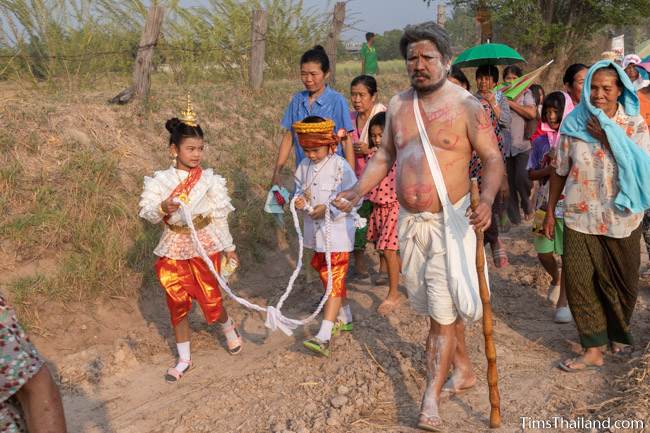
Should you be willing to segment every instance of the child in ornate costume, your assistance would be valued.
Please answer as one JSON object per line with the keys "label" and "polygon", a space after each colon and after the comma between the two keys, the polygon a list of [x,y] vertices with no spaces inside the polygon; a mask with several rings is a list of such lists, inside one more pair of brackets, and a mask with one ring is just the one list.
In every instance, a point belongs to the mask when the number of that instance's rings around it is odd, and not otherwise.
{"label": "child in ornate costume", "polygon": [[163,223],[164,228],[162,236],[153,254],[159,257],[155,266],[157,275],[165,291],[177,345],[179,359],[176,365],[168,370],[165,378],[169,383],[177,382],[192,366],[190,351],[190,332],[188,317],[195,299],[199,305],[208,324],[219,322],[226,337],[228,350],[233,356],[242,350],[242,340],[233,321],[228,315],[222,303],[221,291],[214,277],[207,266],[193,246],[189,229],[181,214],[177,200],[182,201],[191,207],[193,222],[199,239],[217,270],[221,269],[222,259],[229,268],[239,263],[226,218],[234,209],[229,198],[225,179],[209,169],[203,170],[200,165],[204,149],[203,132],[197,122],[188,97],[188,107],[180,116],[166,121],[166,128],[170,133],[169,147],[175,163],[168,169],[155,172],[153,177],[145,177],[144,188],[140,202],[140,216],[153,224]]}
{"label": "child in ornate costume", "polygon": [[356,183],[356,175],[346,160],[334,153],[343,131],[339,135],[333,134],[334,122],[312,115],[302,121],[295,123],[293,127],[297,134],[299,143],[306,156],[297,168],[295,176],[297,198],[295,202],[296,208],[304,211],[304,245],[315,252],[310,265],[320,274],[323,284],[327,286],[328,274],[326,260],[326,238],[328,234],[325,219],[325,213],[330,212],[331,219],[329,229],[332,275],[332,289],[331,294],[324,307],[324,318],[317,336],[303,342],[305,347],[323,356],[330,356],[330,342],[332,335],[340,331],[352,331],[352,316],[349,306],[344,301],[346,297],[345,281],[349,265],[350,252],[354,250],[355,228],[354,216],[342,212],[329,204],[338,193],[351,187]]}

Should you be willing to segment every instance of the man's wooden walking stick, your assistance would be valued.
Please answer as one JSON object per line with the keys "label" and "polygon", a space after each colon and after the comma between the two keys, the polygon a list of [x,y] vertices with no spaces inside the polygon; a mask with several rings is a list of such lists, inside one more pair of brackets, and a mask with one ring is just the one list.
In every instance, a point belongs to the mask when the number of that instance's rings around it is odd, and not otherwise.
{"label": "man's wooden walking stick", "polygon": [[[479,286],[480,297],[482,302],[483,312],[483,316],[482,320],[485,343],[485,352],[488,366],[487,371],[487,378],[489,390],[489,398],[491,407],[490,418],[490,428],[497,428],[501,425],[500,402],[500,397],[498,387],[498,376],[496,362],[496,351],[493,336],[493,316],[485,270],[484,233],[480,230],[475,230],[477,239],[476,262]],[[473,211],[479,206],[479,190],[477,178],[472,178],[471,183],[471,207]],[[494,221],[491,223],[495,224],[498,222]]]}

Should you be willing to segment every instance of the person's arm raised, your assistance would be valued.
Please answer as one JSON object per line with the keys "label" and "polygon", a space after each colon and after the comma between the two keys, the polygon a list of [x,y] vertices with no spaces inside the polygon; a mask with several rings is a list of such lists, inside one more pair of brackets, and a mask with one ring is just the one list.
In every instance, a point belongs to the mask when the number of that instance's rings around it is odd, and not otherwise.
{"label": "person's arm raised", "polygon": [[292,135],[291,131],[286,131],[282,139],[279,150],[272,179],[272,185],[279,185],[280,179],[280,172],[287,160],[290,154],[291,150],[293,146],[292,139]]}
{"label": "person's arm raised", "polygon": [[477,228],[483,231],[490,227],[491,222],[492,206],[496,195],[499,191],[505,168],[495,132],[487,114],[478,101],[474,98],[467,98],[465,105],[467,109],[467,128],[468,138],[473,149],[478,155],[482,163],[482,180],[479,206],[470,214],[470,222]]}
{"label": "person's arm raised", "polygon": [[512,111],[513,111],[519,115],[523,118],[527,120],[532,120],[536,118],[537,114],[537,110],[536,106],[532,105],[526,105],[520,104],[512,100],[508,100],[508,103]]}

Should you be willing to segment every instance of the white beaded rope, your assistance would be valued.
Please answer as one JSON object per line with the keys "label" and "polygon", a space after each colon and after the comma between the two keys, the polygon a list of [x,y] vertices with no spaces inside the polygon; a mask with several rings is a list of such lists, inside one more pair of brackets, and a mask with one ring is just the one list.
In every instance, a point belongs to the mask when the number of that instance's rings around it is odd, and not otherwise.
{"label": "white beaded rope", "polygon": [[293,329],[311,322],[319,314],[332,291],[332,275],[330,246],[331,242],[331,218],[329,212],[325,212],[325,240],[326,245],[325,252],[328,274],[326,291],[317,308],[312,314],[303,319],[294,319],[284,316],[281,311],[282,306],[292,291],[296,279],[300,272],[302,265],[304,242],[295,205],[296,196],[290,201],[290,208],[299,243],[299,248],[297,264],[290,278],[287,288],[275,307],[271,306],[264,307],[260,306],[234,294],[225,280],[216,270],[213,263],[209,258],[197,235],[192,219],[191,211],[189,206],[177,199],[175,200],[180,206],[181,212],[190,230],[191,238],[195,248],[221,287],[233,300],[250,309],[266,313],[265,326],[273,331],[280,328],[286,335],[293,335]]}

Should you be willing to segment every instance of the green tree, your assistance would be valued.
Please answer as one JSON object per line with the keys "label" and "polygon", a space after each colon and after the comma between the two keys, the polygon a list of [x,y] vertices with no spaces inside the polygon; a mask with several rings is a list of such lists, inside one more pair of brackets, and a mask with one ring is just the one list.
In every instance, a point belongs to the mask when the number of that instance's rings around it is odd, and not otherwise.
{"label": "green tree", "polygon": [[650,0],[567,0],[563,1],[549,0],[453,0],[454,6],[474,10],[481,4],[491,10],[494,33],[494,40],[508,44],[518,49],[524,56],[537,63],[548,58],[555,58],[555,65],[548,77],[551,81],[557,82],[567,64],[580,60],[589,61],[595,57],[593,42],[598,37],[602,37],[610,26],[634,25],[646,22],[650,14]]}
{"label": "green tree", "polygon": [[378,59],[383,60],[389,60],[402,58],[399,48],[399,42],[403,32],[404,31],[397,29],[385,31],[382,35],[376,35],[374,43],[377,53]]}
{"label": "green tree", "polygon": [[462,5],[454,8],[452,18],[444,25],[449,34],[453,45],[454,52],[458,53],[465,49],[478,43],[480,38],[477,32],[477,24],[475,20],[475,11],[466,5]]}

